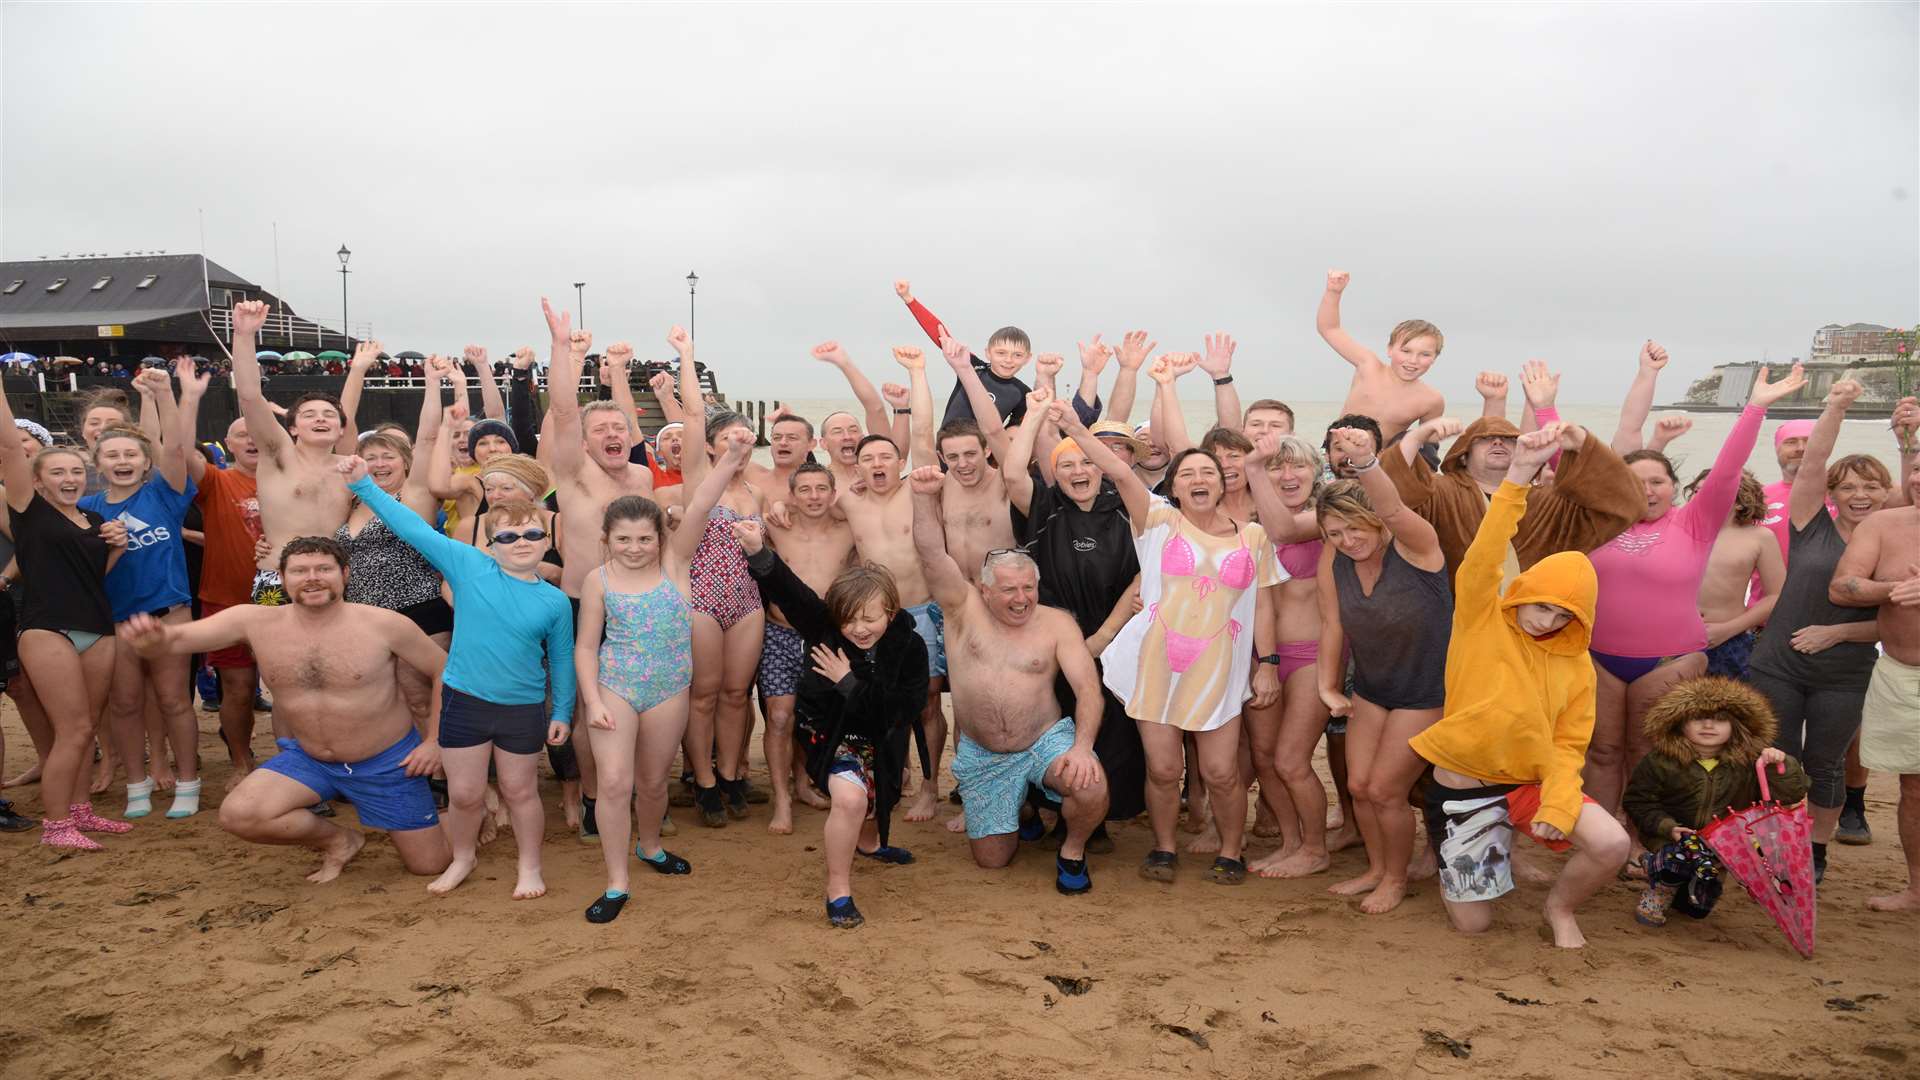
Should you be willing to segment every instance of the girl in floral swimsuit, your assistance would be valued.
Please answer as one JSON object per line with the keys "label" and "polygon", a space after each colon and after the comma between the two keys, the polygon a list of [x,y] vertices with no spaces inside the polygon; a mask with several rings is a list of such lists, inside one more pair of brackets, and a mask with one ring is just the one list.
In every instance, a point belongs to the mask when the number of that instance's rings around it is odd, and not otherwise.
{"label": "girl in floral swimsuit", "polygon": [[[600,787],[596,815],[609,885],[587,910],[588,921],[605,924],[617,916],[629,893],[627,842],[633,824],[628,808],[638,794],[636,855],[657,874],[689,874],[690,863],[660,846],[660,825],[667,808],[667,777],[675,752],[686,733],[693,668],[686,645],[694,630],[692,565],[709,532],[716,501],[751,453],[752,436],[743,428],[733,428],[720,458],[699,485],[689,489],[686,519],[670,532],[658,504],[636,495],[615,499],[605,512],[603,534],[610,560],[583,582],[574,660]],[[740,550],[729,529],[727,542]]]}

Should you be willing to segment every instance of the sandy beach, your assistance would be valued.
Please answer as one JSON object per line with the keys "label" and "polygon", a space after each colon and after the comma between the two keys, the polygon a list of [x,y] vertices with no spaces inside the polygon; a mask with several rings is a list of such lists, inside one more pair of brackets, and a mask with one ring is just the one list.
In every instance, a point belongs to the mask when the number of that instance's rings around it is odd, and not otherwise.
{"label": "sandy beach", "polygon": [[[1814,961],[1802,961],[1754,903],[1734,886],[1709,921],[1648,930],[1632,921],[1633,885],[1612,885],[1584,909],[1585,952],[1556,952],[1537,932],[1544,886],[1525,884],[1503,901],[1493,932],[1473,940],[1447,931],[1435,884],[1423,881],[1395,913],[1371,918],[1323,891],[1329,878],[1213,886],[1194,856],[1170,889],[1134,876],[1149,837],[1143,823],[1116,828],[1117,853],[1093,858],[1094,892],[1073,900],[1053,892],[1050,850],[1033,844],[1003,873],[975,869],[960,837],[935,824],[896,824],[895,841],[916,851],[914,866],[856,866],[854,889],[870,921],[853,933],[829,930],[820,911],[819,812],[799,809],[795,836],[770,837],[761,805],[747,821],[707,831],[684,809],[672,847],[696,865],[690,878],[635,877],[635,901],[611,927],[590,927],[579,912],[602,885],[600,855],[563,828],[556,785],[547,782],[546,898],[514,903],[510,836],[483,848],[480,870],[452,897],[430,898],[379,833],[336,883],[308,885],[309,852],[247,845],[221,832],[212,810],[178,823],[150,817],[99,855],[53,855],[30,833],[0,837],[0,942],[13,1002],[0,1022],[0,1079],[217,1076],[606,1078],[611,1076],[882,1077],[938,1074],[1013,1080],[1052,1070],[1097,1077],[1179,1073],[1235,1077],[1576,1076],[1901,1077],[1920,1069],[1920,990],[1914,981],[1915,920],[1868,912],[1864,897],[1899,885],[1892,782],[1876,774],[1868,796],[1875,845],[1833,848]],[[210,714],[201,714],[209,792],[220,792],[229,773]],[[12,774],[31,761],[28,741],[10,704],[1,712]],[[1335,855],[1334,875],[1357,873],[1365,858],[1357,848]],[[38,817],[36,787],[8,790],[21,812]],[[271,749],[264,715],[255,751]]]}

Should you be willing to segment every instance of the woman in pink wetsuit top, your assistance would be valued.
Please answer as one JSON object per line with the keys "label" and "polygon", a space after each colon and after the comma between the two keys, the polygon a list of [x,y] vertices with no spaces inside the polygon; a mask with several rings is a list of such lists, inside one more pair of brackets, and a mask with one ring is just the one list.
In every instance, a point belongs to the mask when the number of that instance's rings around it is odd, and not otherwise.
{"label": "woman in pink wetsuit top", "polygon": [[1584,775],[1585,793],[1608,810],[1618,812],[1626,776],[1647,747],[1639,728],[1649,706],[1676,682],[1703,674],[1708,637],[1696,600],[1712,548],[1734,505],[1744,464],[1753,448],[1768,406],[1806,384],[1798,364],[1787,378],[1774,384],[1763,369],[1757,377],[1749,401],[1720,450],[1708,476],[1693,499],[1678,510],[1673,507],[1676,478],[1670,462],[1658,451],[1637,450],[1623,458],[1645,485],[1647,500],[1643,519],[1590,554],[1599,583],[1591,650],[1597,671],[1596,720]]}

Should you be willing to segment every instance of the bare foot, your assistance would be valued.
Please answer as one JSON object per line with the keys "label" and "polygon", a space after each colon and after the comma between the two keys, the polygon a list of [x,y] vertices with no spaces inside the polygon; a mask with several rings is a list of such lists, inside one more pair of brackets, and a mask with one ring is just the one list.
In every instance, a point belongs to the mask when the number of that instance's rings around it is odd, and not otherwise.
{"label": "bare foot", "polygon": [[1356,826],[1349,824],[1344,824],[1338,827],[1330,829],[1327,835],[1327,847],[1329,852],[1337,852],[1361,843],[1363,839]]}
{"label": "bare foot", "polygon": [[1571,911],[1558,908],[1550,902],[1543,909],[1544,916],[1556,946],[1562,948],[1576,949],[1585,947],[1586,941]]}
{"label": "bare foot", "polygon": [[11,787],[29,784],[37,783],[41,776],[41,767],[37,764],[25,772],[0,784],[0,787]]}
{"label": "bare foot", "polygon": [[157,763],[149,771],[149,778],[154,782],[156,791],[163,793],[171,792],[175,786],[176,779],[170,767],[163,763]]}
{"label": "bare foot", "polygon": [[1196,801],[1190,800],[1187,811],[1179,821],[1180,830],[1189,833],[1199,833],[1212,826],[1210,808],[1206,800],[1203,798]]}
{"label": "bare foot", "polygon": [[337,828],[335,838],[323,852],[320,866],[306,878],[311,883],[326,883],[339,877],[345,866],[364,846],[366,840],[360,832]]}
{"label": "bare foot", "polygon": [[108,757],[103,756],[101,760],[95,762],[89,787],[90,794],[95,795],[103,794],[111,788],[114,770],[114,762]]}
{"label": "bare foot", "polygon": [[1278,853],[1249,865],[1249,869],[1263,877],[1288,879],[1309,876],[1327,871],[1330,866],[1330,858],[1325,850],[1309,849],[1304,846],[1286,854]]}
{"label": "bare foot", "polygon": [[544,895],[547,889],[541,874],[537,871],[521,871],[511,898],[518,900],[537,898]]}
{"label": "bare foot", "polygon": [[937,794],[933,783],[929,781],[921,784],[917,793],[905,814],[905,820],[912,822],[924,822],[936,818],[939,808]]}
{"label": "bare foot", "polygon": [[426,886],[428,892],[434,895],[446,895],[459,886],[476,866],[476,860],[471,858],[463,860],[456,856],[442,875]]}
{"label": "bare foot", "polygon": [[803,780],[795,784],[795,795],[800,802],[816,810],[828,810],[831,806],[831,801],[816,791],[810,782]]}
{"label": "bare foot", "polygon": [[1409,861],[1408,872],[1408,880],[1413,881],[1425,880],[1434,877],[1437,872],[1437,859],[1434,849],[1423,844]]}
{"label": "bare foot", "polygon": [[1251,831],[1254,836],[1262,838],[1272,838],[1283,834],[1277,819],[1267,805],[1265,798],[1260,798],[1256,804],[1256,819]]}
{"label": "bare foot", "polygon": [[1221,849],[1221,841],[1217,831],[1210,820],[1203,831],[1187,844],[1186,850],[1193,853],[1201,853],[1216,852]]}
{"label": "bare foot", "polygon": [[1330,803],[1326,817],[1325,828],[1330,832],[1342,829],[1347,826],[1347,820],[1338,801]]}
{"label": "bare foot", "polygon": [[966,833],[966,818],[964,812],[951,816],[945,823],[946,830],[953,833]]}
{"label": "bare foot", "polygon": [[1873,910],[1887,912],[1915,911],[1920,909],[1920,887],[1911,887],[1902,892],[1870,898],[1866,901],[1868,907]]}
{"label": "bare foot", "polygon": [[1383,874],[1370,870],[1366,874],[1330,886],[1327,891],[1333,895],[1352,896],[1370,892],[1380,885]]}
{"label": "bare foot", "polygon": [[1405,897],[1407,889],[1407,880],[1383,879],[1374,890],[1361,901],[1359,908],[1362,913],[1375,915],[1389,912],[1398,906]]}
{"label": "bare foot", "polygon": [[242,767],[237,765],[224,786],[224,794],[231,794],[252,770],[252,765]]}
{"label": "bare foot", "polygon": [[483,847],[489,844],[497,837],[499,829],[497,821],[493,814],[483,812],[476,837],[476,847]]}
{"label": "bare foot", "polygon": [[790,835],[794,832],[792,802],[790,798],[782,799],[776,795],[770,820],[767,827],[770,833],[780,835]]}

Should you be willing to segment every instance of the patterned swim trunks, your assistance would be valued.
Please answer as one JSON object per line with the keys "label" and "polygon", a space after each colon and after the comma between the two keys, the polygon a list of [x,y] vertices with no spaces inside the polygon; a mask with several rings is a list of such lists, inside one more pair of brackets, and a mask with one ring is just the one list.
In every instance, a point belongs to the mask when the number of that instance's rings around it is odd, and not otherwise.
{"label": "patterned swim trunks", "polygon": [[769,620],[765,627],[765,636],[757,676],[757,683],[761,694],[769,698],[796,694],[797,684],[805,669],[806,653],[804,640],[798,632]]}

